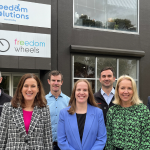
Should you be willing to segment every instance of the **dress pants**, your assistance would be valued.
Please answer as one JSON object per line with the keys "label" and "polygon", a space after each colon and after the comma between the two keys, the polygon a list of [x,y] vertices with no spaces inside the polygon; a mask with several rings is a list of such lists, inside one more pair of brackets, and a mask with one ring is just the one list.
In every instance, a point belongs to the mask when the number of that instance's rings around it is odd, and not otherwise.
{"label": "dress pants", "polygon": [[57,144],[54,145],[53,143],[53,150],[60,150],[60,149]]}

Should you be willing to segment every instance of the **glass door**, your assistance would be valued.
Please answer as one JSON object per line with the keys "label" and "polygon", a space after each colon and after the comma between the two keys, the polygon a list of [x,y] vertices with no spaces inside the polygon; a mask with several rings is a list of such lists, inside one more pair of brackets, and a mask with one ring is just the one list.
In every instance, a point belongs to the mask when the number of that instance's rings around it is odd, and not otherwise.
{"label": "glass door", "polygon": [[13,80],[12,84],[13,82],[12,86],[12,90],[13,94],[14,95],[17,88],[19,82],[22,76],[22,75],[17,74],[13,74],[12,77],[12,82]]}

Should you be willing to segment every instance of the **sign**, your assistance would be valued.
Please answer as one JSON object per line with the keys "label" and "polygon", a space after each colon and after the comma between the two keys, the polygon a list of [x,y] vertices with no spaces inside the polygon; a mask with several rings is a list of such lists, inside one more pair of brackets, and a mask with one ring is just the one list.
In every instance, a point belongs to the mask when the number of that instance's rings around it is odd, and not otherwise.
{"label": "sign", "polygon": [[51,28],[51,5],[41,4],[37,3],[29,2],[14,0],[0,0],[0,22],[3,23],[14,24],[18,25],[35,26],[40,27]]}
{"label": "sign", "polygon": [[31,33],[23,32],[0,30],[0,55],[18,56],[36,57],[52,58],[51,57],[51,35],[47,34]]}

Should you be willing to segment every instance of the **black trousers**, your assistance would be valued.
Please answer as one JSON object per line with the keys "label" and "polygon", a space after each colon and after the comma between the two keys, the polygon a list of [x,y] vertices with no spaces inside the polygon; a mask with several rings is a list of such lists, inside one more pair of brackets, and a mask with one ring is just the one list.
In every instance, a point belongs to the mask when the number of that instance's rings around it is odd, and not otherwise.
{"label": "black trousers", "polygon": [[59,150],[61,149],[57,146],[59,145],[53,145],[53,150]]}

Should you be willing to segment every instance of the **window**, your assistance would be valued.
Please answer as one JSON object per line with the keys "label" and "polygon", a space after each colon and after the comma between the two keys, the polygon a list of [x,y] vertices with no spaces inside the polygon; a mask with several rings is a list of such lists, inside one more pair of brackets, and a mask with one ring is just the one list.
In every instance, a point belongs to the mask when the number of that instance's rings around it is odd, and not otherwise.
{"label": "window", "polygon": [[74,55],[72,61],[73,59],[73,80],[72,82],[74,86],[74,83],[79,79],[84,78],[88,80],[90,82],[93,92],[94,93],[98,91],[100,89],[101,85],[99,81],[99,77],[101,69],[107,66],[110,66],[114,68],[115,75],[116,79],[116,81],[114,84],[115,87],[118,77],[125,74],[131,76],[135,80],[137,84],[137,89],[139,86],[139,81],[138,77],[139,67],[139,60],[135,59],[120,58],[102,57],[86,56],[78,55]]}
{"label": "window", "polygon": [[[3,79],[1,85],[1,86],[4,90],[4,92],[11,96],[13,96],[14,95],[17,88],[19,82],[21,78],[25,73],[8,73],[2,72],[2,75]],[[36,72],[35,74],[38,76],[38,75]]]}
{"label": "window", "polygon": [[130,32],[134,33],[138,32],[138,0],[74,0],[74,27],[78,27],[94,29],[102,29],[109,30]]}

